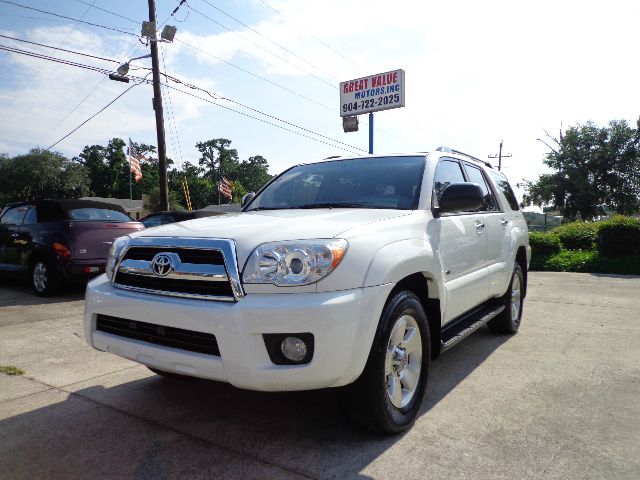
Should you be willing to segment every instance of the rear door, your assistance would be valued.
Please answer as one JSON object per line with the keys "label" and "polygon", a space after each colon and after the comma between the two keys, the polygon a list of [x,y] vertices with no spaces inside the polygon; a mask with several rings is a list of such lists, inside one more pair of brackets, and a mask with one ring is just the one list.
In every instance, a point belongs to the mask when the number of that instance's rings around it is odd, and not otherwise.
{"label": "rear door", "polygon": [[[487,296],[486,281],[483,270],[486,260],[487,241],[481,213],[477,212],[452,212],[440,216],[436,221],[439,228],[439,238],[435,240],[439,250],[439,255],[444,276],[447,296],[443,319],[444,324],[449,321],[483,302]],[[455,159],[443,158],[436,168],[433,187],[434,203],[436,204],[447,186],[453,183],[465,183],[466,179],[459,161]]]}

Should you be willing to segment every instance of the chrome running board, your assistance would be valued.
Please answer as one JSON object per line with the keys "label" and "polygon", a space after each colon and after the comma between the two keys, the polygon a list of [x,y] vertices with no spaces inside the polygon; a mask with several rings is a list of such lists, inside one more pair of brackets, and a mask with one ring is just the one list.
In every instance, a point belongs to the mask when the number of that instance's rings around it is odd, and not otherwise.
{"label": "chrome running board", "polygon": [[462,330],[451,338],[446,342],[442,342],[440,351],[443,352],[454,346],[462,340],[473,333],[481,327],[483,326],[499,314],[505,309],[504,304],[486,314],[478,320]]}

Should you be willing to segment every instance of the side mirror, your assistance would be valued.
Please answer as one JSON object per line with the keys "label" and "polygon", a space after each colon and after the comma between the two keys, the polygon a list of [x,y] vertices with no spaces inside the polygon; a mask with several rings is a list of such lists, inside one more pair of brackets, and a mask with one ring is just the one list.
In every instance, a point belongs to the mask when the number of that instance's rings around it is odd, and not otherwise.
{"label": "side mirror", "polygon": [[241,202],[241,207],[243,207],[247,205],[255,196],[255,193],[253,192],[249,192],[242,197]]}
{"label": "side mirror", "polygon": [[448,186],[444,191],[439,201],[439,214],[458,211],[471,211],[478,210],[484,206],[484,196],[482,190],[477,184],[467,183],[456,183]]}

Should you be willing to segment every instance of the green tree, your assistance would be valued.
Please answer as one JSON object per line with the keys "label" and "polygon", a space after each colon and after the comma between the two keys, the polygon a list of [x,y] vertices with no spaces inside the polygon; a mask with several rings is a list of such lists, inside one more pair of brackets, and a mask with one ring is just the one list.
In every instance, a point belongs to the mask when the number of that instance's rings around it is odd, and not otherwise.
{"label": "green tree", "polygon": [[89,180],[88,173],[86,168],[71,161],[59,153],[35,148],[28,153],[11,158],[4,156],[0,159],[0,183],[3,187],[0,191],[0,199],[3,204],[14,201],[30,201],[45,198],[77,198],[89,194]]}
{"label": "green tree", "polygon": [[236,180],[239,168],[238,153],[236,149],[229,148],[232,142],[229,139],[219,138],[201,142],[197,142],[196,147],[202,156],[199,160],[199,165],[203,168],[204,174],[210,178],[215,190],[212,200],[215,198],[215,204],[218,198],[217,190],[221,175],[231,180]]}
{"label": "green tree", "polygon": [[242,161],[239,166],[237,179],[248,192],[256,192],[269,181],[272,177],[268,172],[268,163],[266,159],[260,155],[250,157],[246,160]]}
{"label": "green tree", "polygon": [[580,216],[583,220],[591,219],[606,209],[626,214],[640,211],[640,140],[638,132],[640,120],[636,129],[631,128],[626,120],[614,120],[604,127],[599,127],[592,122],[570,127],[556,139],[548,134],[546,140],[540,139],[550,150],[545,157],[544,163],[553,169],[554,173],[541,176],[538,180],[530,185],[525,200],[529,203],[552,203],[567,218],[574,219]]}

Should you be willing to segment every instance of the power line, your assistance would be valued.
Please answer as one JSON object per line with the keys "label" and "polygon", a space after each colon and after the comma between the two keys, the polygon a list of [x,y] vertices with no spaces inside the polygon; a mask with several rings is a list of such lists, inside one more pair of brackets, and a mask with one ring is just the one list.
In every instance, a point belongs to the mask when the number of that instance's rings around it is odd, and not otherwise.
{"label": "power line", "polygon": [[[359,152],[352,150],[346,149],[322,140],[282,126],[269,121],[235,109],[206,98],[200,97],[192,93],[182,90],[170,85],[166,85],[170,88],[182,93],[201,100],[242,115],[264,123],[289,132],[335,148],[340,148],[351,153],[358,154]],[[362,153],[367,151],[359,149]]]}
{"label": "power line", "polygon": [[64,52],[83,56],[100,60],[105,61],[118,63],[118,61],[116,60],[84,53],[52,46],[40,43],[0,34],[0,37],[20,42],[26,43],[60,51]]}
{"label": "power line", "polygon": [[[142,23],[141,21],[137,21],[128,17],[122,15],[91,4],[92,7],[103,12],[111,14],[125,20],[129,21],[138,25]],[[77,2],[86,5],[90,5],[90,4],[82,0],[74,0]]]}
{"label": "power line", "polygon": [[[47,137],[54,133],[65,120],[72,114],[91,96],[103,85],[107,82],[108,77],[104,77],[99,81],[79,103],[73,108],[50,134],[47,134]],[[129,52],[136,46],[137,42],[135,41],[130,44],[123,57],[121,61],[126,61],[129,57]],[[105,12],[116,16],[120,16],[120,15],[111,11],[101,8],[101,10]],[[158,26],[161,27],[168,21],[171,16],[167,16],[167,18]],[[124,17],[128,20],[132,22],[136,22],[132,18]],[[136,40],[141,40],[138,36]]]}
{"label": "power line", "polygon": [[91,120],[104,111],[113,104],[120,98],[140,83],[135,83],[137,84],[132,85],[121,93],[115,98],[97,112],[91,116],[81,123],[67,134],[61,138],[56,142],[47,148],[45,150],[49,150],[64,140],[75,132]]}
{"label": "power line", "polygon": [[31,10],[42,13],[77,22],[101,28],[118,32],[124,34],[139,37],[137,34],[118,29],[118,28],[102,25],[93,23],[67,16],[58,14],[48,11],[42,10],[32,7],[27,6],[20,4],[7,0],[0,0],[0,2]]}
{"label": "power line", "polygon": [[325,71],[321,68],[302,57],[298,55],[286,47],[275,41],[263,34],[258,31],[222,9],[211,3],[207,0],[201,0],[206,4],[210,6],[229,18],[253,32],[257,35],[275,45],[296,58],[300,60],[324,74],[332,78],[337,81],[339,80],[331,74]]}
{"label": "power line", "polygon": [[[179,154],[180,164],[183,164],[183,159],[180,140],[178,132],[170,93],[170,89],[165,86],[165,91],[167,95],[168,101],[168,112],[170,116],[170,123],[173,127],[172,144],[174,148],[174,153]],[[163,67],[166,73],[166,64],[165,59],[164,50],[161,50],[162,59]],[[175,11],[179,8],[181,4],[179,4]],[[177,145],[177,152],[176,149],[176,143]]]}
{"label": "power line", "polygon": [[187,2],[186,7],[208,20],[242,39],[247,42],[264,51],[283,62],[301,71],[332,88],[337,90],[338,88],[336,85],[293,63],[267,49],[258,43],[248,39],[241,35],[239,33],[223,24],[192,7]]}
{"label": "power line", "polygon": [[330,140],[334,142],[356,150],[366,151],[355,146],[335,139],[298,125],[247,105],[227,97],[213,93],[208,90],[186,82],[164,73],[165,78],[180,84],[182,84],[188,88],[201,91],[205,93],[215,100],[221,100],[233,103],[241,107],[269,118],[299,129],[303,131],[308,132],[323,138]]}
{"label": "power line", "polygon": [[[321,143],[348,151],[352,153],[359,153],[356,151],[366,152],[366,151],[293,123],[262,111],[253,108],[231,99],[213,94],[207,90],[197,86],[183,82],[175,77],[162,73],[167,79],[184,85],[188,88],[205,92],[210,96],[212,100],[207,99],[198,96],[189,92],[184,91],[165,83],[166,87],[171,88],[182,93],[215,105],[225,109],[276,127],[281,129],[315,141]],[[102,68],[70,61],[33,52],[18,49],[11,47],[0,45],[0,50],[5,50],[13,53],[17,53],[62,64],[86,69],[107,75],[112,71]],[[314,137],[310,136],[303,133],[238,110],[214,101],[213,100],[220,100],[231,102],[268,118],[309,133],[316,136]],[[137,85],[141,83],[151,83],[144,77],[130,76],[128,77],[138,81]],[[52,145],[52,147],[64,139],[65,137]],[[334,143],[321,140],[321,138],[326,139]],[[85,122],[75,129],[80,128]]]}
{"label": "power line", "polygon": [[183,44],[191,49],[196,50],[216,60],[226,64],[242,72],[254,77],[291,94],[295,95],[309,102],[320,106],[333,112],[335,109],[317,101],[298,92],[265,77],[244,68],[206,51],[179,39],[175,39],[176,42]]}
{"label": "power line", "polygon": [[290,19],[281,12],[265,1],[263,0],[259,0],[262,4],[276,13],[289,22],[297,27],[306,34],[317,41],[319,43],[359,69],[362,70],[364,69],[358,64],[344,55],[340,52],[326,43],[322,40],[305,29]]}

